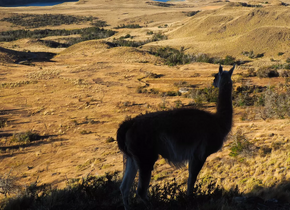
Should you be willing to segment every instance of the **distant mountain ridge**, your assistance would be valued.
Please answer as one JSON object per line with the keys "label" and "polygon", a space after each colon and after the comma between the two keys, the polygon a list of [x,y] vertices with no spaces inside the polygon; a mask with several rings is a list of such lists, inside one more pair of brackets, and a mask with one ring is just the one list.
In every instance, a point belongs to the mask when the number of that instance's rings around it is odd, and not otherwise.
{"label": "distant mountain ridge", "polygon": [[[63,1],[61,0],[0,0],[0,6],[7,6],[20,5],[32,3],[45,3],[54,2]],[[78,1],[76,0],[67,0],[68,2],[71,1]],[[66,1],[64,0],[63,0],[64,2]]]}

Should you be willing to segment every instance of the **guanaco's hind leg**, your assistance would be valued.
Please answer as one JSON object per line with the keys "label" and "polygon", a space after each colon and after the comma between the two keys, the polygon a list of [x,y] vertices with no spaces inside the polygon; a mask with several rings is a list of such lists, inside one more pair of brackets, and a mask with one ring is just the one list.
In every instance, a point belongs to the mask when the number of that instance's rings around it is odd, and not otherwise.
{"label": "guanaco's hind leg", "polygon": [[188,182],[187,195],[192,195],[194,187],[194,185],[196,181],[198,175],[204,164],[206,160],[206,157],[204,160],[200,160],[196,158],[195,158],[189,161],[189,173]]}
{"label": "guanaco's hind leg", "polygon": [[137,194],[146,205],[148,204],[147,192],[151,178],[151,169],[149,168],[141,167],[139,170],[139,179],[137,191]]}
{"label": "guanaco's hind leg", "polygon": [[122,194],[124,206],[126,210],[130,209],[129,208],[128,196],[129,196],[130,189],[134,181],[137,171],[137,167],[132,157],[127,157],[125,173],[120,188]]}

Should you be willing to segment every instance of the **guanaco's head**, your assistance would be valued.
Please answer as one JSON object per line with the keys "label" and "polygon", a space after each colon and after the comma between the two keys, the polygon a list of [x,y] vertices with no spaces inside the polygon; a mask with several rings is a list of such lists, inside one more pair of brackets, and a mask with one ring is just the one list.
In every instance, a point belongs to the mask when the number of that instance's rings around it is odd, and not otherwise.
{"label": "guanaco's head", "polygon": [[232,84],[231,76],[232,76],[233,71],[235,67],[235,65],[233,65],[233,67],[228,71],[223,71],[223,69],[221,65],[219,67],[219,71],[215,76],[215,78],[213,84],[214,86],[219,88],[225,86],[229,86],[227,85]]}

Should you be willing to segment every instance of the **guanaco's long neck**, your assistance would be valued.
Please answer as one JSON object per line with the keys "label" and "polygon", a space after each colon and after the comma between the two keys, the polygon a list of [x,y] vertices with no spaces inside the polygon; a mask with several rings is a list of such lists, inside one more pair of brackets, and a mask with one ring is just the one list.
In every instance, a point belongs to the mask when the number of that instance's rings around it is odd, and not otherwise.
{"label": "guanaco's long neck", "polygon": [[233,111],[232,102],[232,84],[226,86],[220,87],[219,90],[218,101],[217,106],[217,110],[216,114],[221,120],[221,122],[225,125],[223,126],[228,132],[231,130],[232,124]]}

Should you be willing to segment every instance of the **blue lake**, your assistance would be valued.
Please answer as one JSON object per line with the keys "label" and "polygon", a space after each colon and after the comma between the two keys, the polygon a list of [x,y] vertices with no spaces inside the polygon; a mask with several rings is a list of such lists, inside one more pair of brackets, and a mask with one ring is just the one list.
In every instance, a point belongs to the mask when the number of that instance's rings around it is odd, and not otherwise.
{"label": "blue lake", "polygon": [[33,3],[23,4],[15,5],[10,6],[12,7],[16,7],[31,6],[51,6],[59,4],[66,2],[76,2],[79,0],[70,0],[68,1],[61,1],[49,2]]}

